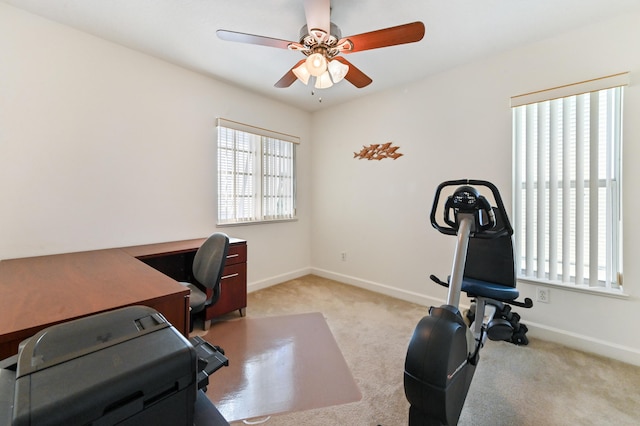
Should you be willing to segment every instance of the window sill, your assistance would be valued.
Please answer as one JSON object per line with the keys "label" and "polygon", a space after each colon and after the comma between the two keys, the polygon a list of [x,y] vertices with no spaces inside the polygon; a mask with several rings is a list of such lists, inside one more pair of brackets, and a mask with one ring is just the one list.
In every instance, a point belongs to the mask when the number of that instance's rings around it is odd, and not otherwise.
{"label": "window sill", "polygon": [[275,219],[271,220],[249,221],[241,222],[217,223],[216,226],[219,227],[227,227],[244,226],[248,225],[267,224],[272,223],[293,222],[298,221],[298,218],[291,218],[287,219]]}
{"label": "window sill", "polygon": [[563,284],[559,282],[554,282],[529,278],[518,277],[516,281],[532,285],[549,287],[586,294],[590,294],[607,297],[626,300],[630,298],[629,294],[624,293],[624,289],[609,289],[596,287],[580,286]]}

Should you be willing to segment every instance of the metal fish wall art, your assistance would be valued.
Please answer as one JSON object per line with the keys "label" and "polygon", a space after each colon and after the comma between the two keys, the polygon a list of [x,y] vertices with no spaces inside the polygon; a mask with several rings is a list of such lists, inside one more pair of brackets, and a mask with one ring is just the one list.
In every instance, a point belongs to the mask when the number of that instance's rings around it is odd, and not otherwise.
{"label": "metal fish wall art", "polygon": [[354,152],[354,158],[372,160],[381,160],[387,158],[391,158],[395,160],[403,155],[403,154],[396,151],[400,148],[397,146],[392,146],[392,142],[388,142],[383,144],[372,144],[368,146],[364,146],[360,152]]}

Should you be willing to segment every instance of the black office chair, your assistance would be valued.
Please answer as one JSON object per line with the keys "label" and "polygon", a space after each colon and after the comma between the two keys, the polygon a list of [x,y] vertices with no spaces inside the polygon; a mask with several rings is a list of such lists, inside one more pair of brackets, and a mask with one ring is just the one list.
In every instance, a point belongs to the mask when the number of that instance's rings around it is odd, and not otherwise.
{"label": "black office chair", "polygon": [[[194,258],[192,270],[196,283],[183,282],[179,283],[190,289],[190,330],[193,330],[193,323],[194,315],[202,311],[208,306],[215,304],[218,300],[220,296],[220,281],[227,257],[229,246],[229,237],[223,233],[214,233],[207,239],[197,251]],[[206,289],[211,289],[211,296],[207,297]],[[205,330],[209,328],[205,320]]]}

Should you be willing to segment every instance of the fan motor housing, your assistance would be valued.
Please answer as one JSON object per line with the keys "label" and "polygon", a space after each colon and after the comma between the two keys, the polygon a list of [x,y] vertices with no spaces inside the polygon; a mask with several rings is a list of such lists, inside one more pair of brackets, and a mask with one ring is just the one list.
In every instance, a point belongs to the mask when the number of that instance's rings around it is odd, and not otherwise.
{"label": "fan motor housing", "polygon": [[[323,30],[315,30],[325,34],[324,38],[321,42],[329,47],[334,46],[342,37],[341,31],[335,23],[331,22],[330,25],[330,34],[326,34]],[[306,24],[300,29],[299,37],[300,43],[308,47],[312,47],[318,44],[318,40],[310,32]]]}

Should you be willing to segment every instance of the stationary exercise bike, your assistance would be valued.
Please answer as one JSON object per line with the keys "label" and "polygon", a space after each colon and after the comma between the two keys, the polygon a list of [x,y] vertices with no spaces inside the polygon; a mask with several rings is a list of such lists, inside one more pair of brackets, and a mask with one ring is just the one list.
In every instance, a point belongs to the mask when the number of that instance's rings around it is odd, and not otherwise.
{"label": "stationary exercise bike", "polygon": [[[520,316],[511,310],[511,305],[529,308],[534,304],[528,297],[522,302],[515,301],[519,295],[516,284],[512,238],[513,232],[498,190],[491,182],[478,180],[456,180],[442,183],[437,188],[430,217],[431,223],[442,234],[458,236],[450,278],[445,282],[431,274],[433,281],[448,288],[447,304],[437,307],[430,307],[428,316],[423,317],[417,325],[410,341],[405,362],[404,383],[406,397],[410,404],[409,426],[438,425],[457,425],[479,358],[479,353],[486,340],[505,340],[518,345],[527,345],[526,326],[520,323]],[[444,223],[438,222],[436,216],[442,191],[450,187],[458,187],[444,204]],[[472,299],[472,304],[465,316],[459,311],[460,292],[464,292]],[[496,206],[492,205],[475,187],[490,189]]]}

